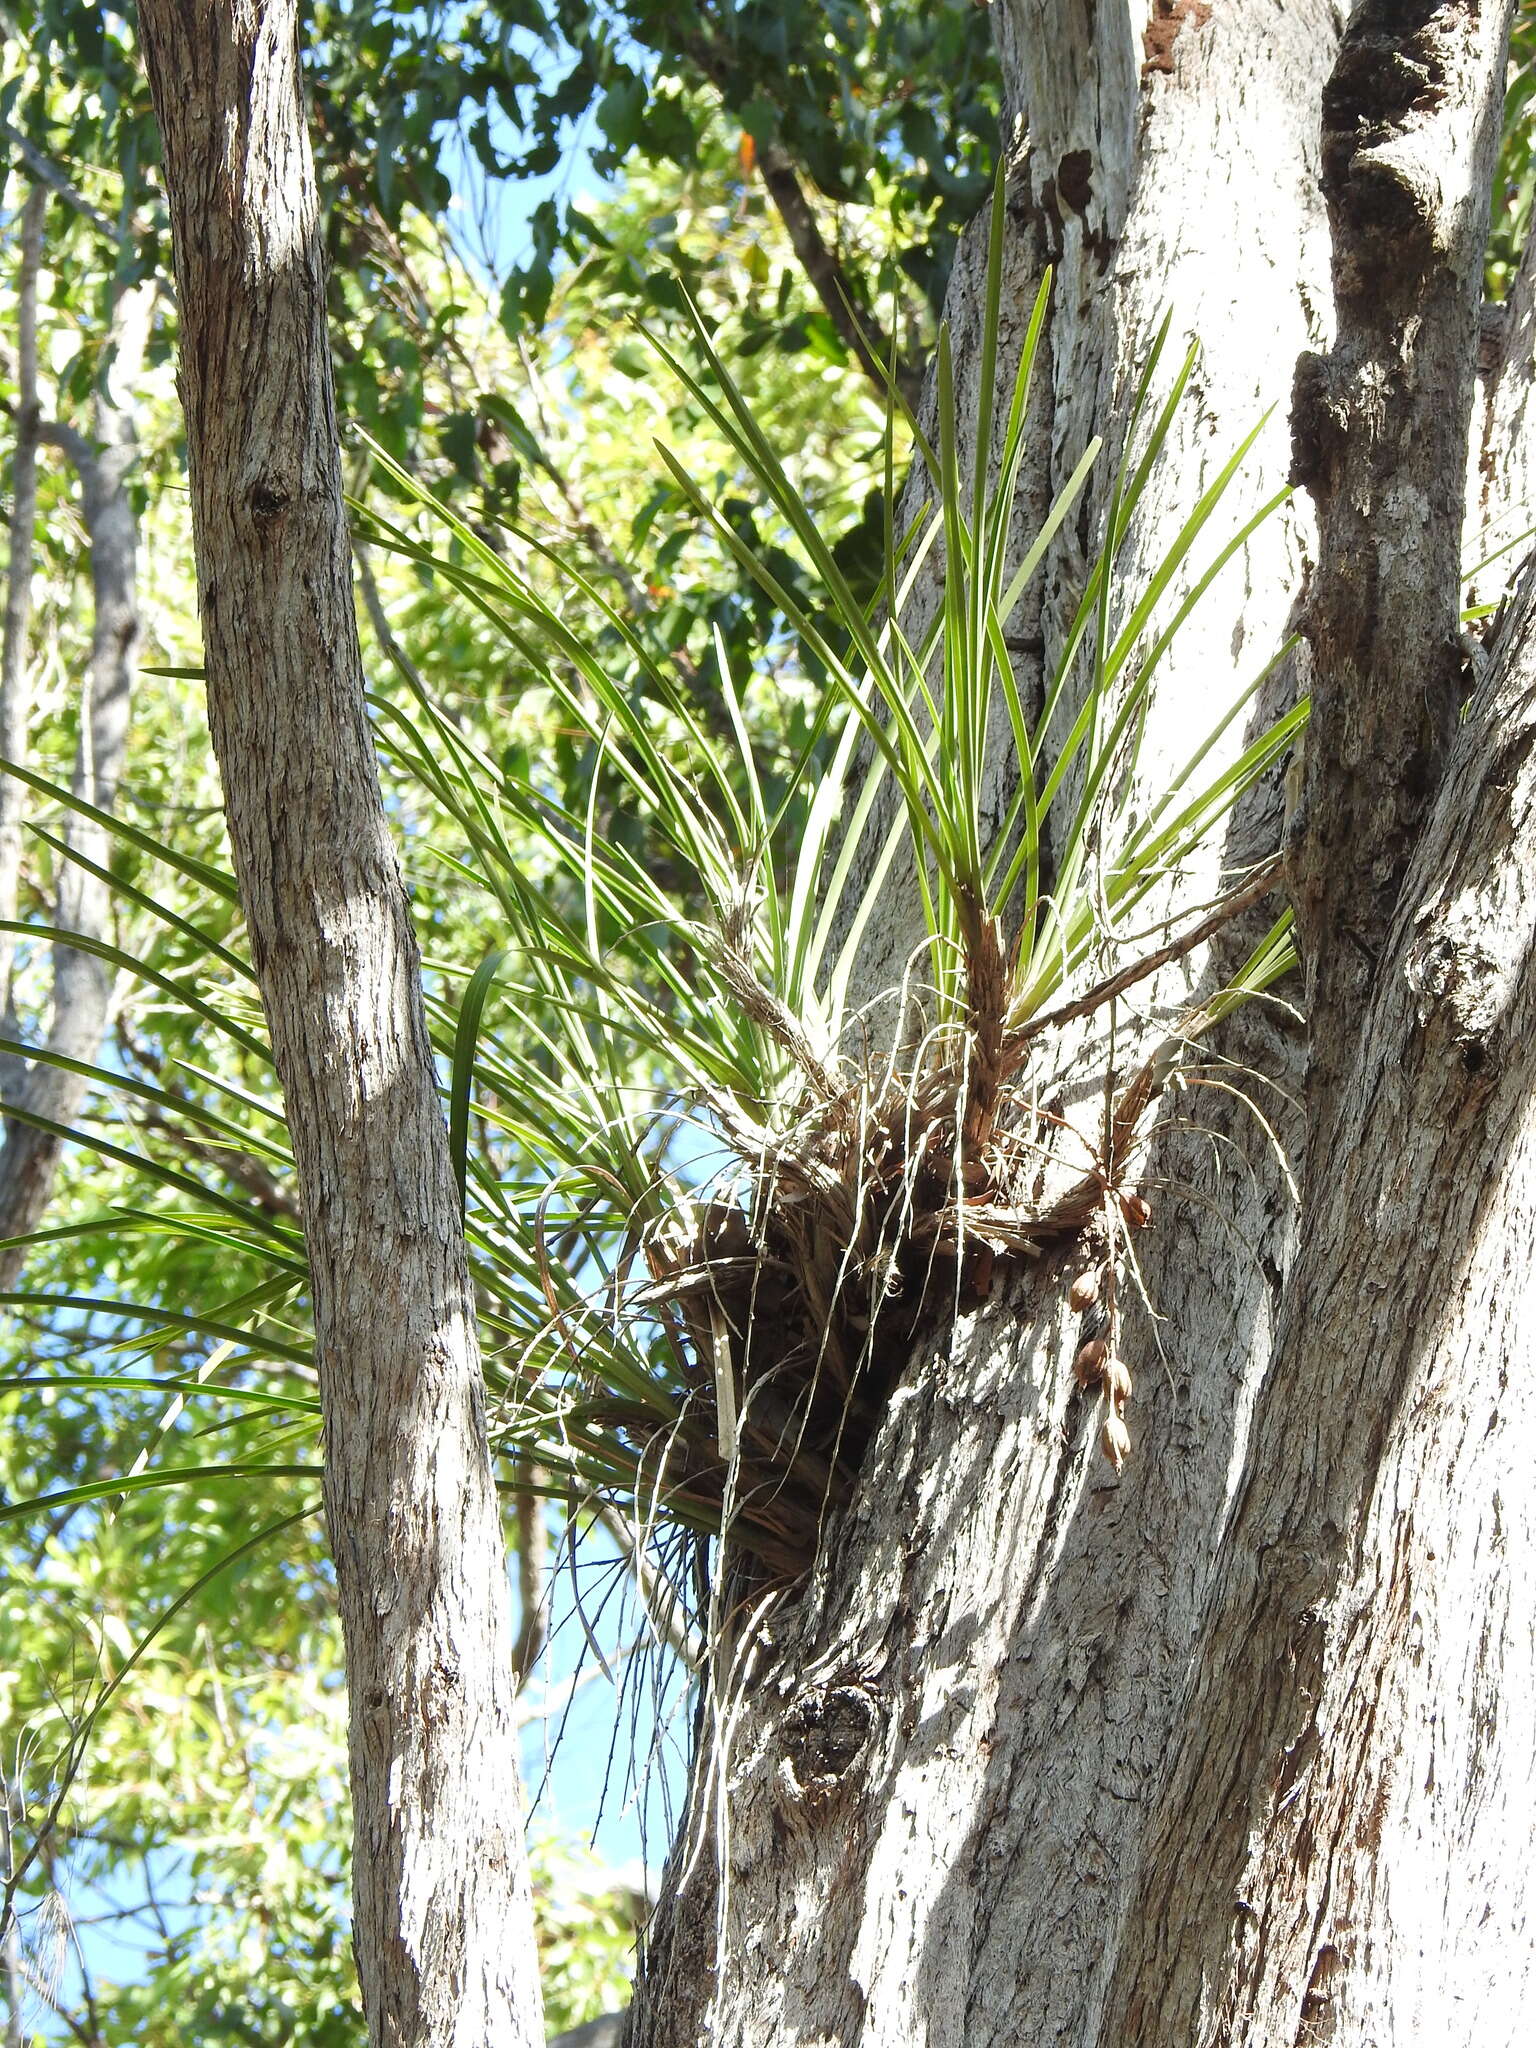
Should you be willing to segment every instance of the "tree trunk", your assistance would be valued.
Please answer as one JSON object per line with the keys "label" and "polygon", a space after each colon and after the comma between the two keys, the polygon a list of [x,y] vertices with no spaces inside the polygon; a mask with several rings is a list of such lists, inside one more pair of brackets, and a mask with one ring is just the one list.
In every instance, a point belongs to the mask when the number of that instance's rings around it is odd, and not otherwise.
{"label": "tree trunk", "polygon": [[[1143,37],[1126,10],[1067,0],[1005,0],[994,11],[1018,151],[1010,169],[1010,291],[1055,265],[1048,401],[1021,487],[1020,522],[1036,521],[1093,432],[1123,438],[1128,393],[1165,309],[1176,350],[1198,335],[1201,366],[1134,538],[1132,570],[1153,560],[1239,438],[1274,406],[1245,475],[1256,504],[1293,469],[1308,487],[1209,592],[1163,674],[1141,772],[1176,764],[1297,622],[1305,641],[1274,692],[1310,688],[1317,705],[1289,846],[1311,1022],[1253,1004],[1220,1037],[1303,1167],[1299,1212],[1261,1122],[1229,1094],[1191,1086],[1166,1112],[1142,1182],[1158,1213],[1136,1247],[1147,1307],[1127,1319],[1137,1453],[1118,1475],[1097,1454],[1097,1405],[1072,1380],[1071,1252],[917,1350],[810,1581],[721,1648],[691,1799],[629,2025],[630,2048],[1042,2044],[1512,2043],[1525,2037],[1536,1938],[1526,1904],[1536,1851],[1533,1631],[1523,1594],[1536,1560],[1532,1425],[1521,1395],[1536,1176],[1532,1147],[1536,582],[1528,577],[1485,657],[1462,644],[1457,620],[1484,239],[1510,8],[1367,3],[1347,29],[1333,4],[1155,5]],[[1530,467],[1530,264],[1477,399],[1471,526],[1514,517]],[[1103,518],[1102,494],[1052,551],[1019,636],[1025,663],[1050,664]],[[1245,805],[1207,871],[1180,879],[1186,901],[1282,840],[1276,787]],[[867,994],[905,954],[910,920],[897,892],[865,966]],[[1123,1048],[1083,1041],[1066,1081],[1101,1088],[1106,1058],[1130,1065],[1137,1026],[1122,1017]],[[978,249],[965,247],[950,295],[958,348],[976,319]],[[1167,1002],[1223,963],[1184,962],[1157,990]]]}
{"label": "tree trunk", "polygon": [[[0,758],[20,761],[26,752],[31,701],[28,666],[28,645],[34,568],[40,411],[38,395],[37,290],[48,192],[39,185],[32,185],[23,204],[17,246],[17,398],[10,480],[10,501],[3,633],[0,637]],[[0,921],[16,919],[22,844],[22,784],[0,775]],[[10,1029],[13,937],[0,929],[0,1011]]]}
{"label": "tree trunk", "polygon": [[139,19],[165,150],[181,317],[180,382],[186,416],[210,723],[222,774],[233,854],[291,1128],[306,1221],[326,1447],[326,1502],[346,1645],[355,1830],[354,1937],[371,2041],[395,2048],[510,2048],[542,2039],[516,1752],[507,1580],[458,1203],[437,1096],[408,905],[384,815],[364,704],[324,316],[322,244],[299,90],[294,0],[142,0]]}
{"label": "tree trunk", "polygon": [[[35,345],[22,399],[38,440],[63,450],[76,472],[90,553],[92,641],[81,697],[72,792],[100,812],[112,812],[125,754],[140,627],[137,588],[139,534],[131,478],[138,453],[134,421],[135,389],[149,338],[156,294],[151,284],[114,291],[106,351],[110,367],[98,388],[92,437],[63,421],[36,419]],[[72,1123],[91,1085],[85,1075],[7,1051],[0,1058],[6,1124],[0,1150],[0,1239],[19,1239],[36,1228],[51,1197],[64,1141],[60,1132]],[[50,1054],[87,1065],[98,1058],[112,1003],[113,976],[103,960],[61,938],[53,946],[52,998],[44,1045]],[[70,811],[61,835],[76,860],[60,859],[55,896],[54,930],[100,941],[111,936],[112,906],[109,886],[83,862],[104,870],[110,853],[107,829],[89,817]],[[14,841],[0,836],[0,898],[6,919],[14,919],[20,862],[20,783],[11,781],[8,811],[14,813]],[[6,759],[25,759],[30,705],[19,681],[13,698],[7,676]],[[0,1249],[0,1291],[13,1287],[26,1257],[25,1245]],[[27,513],[26,566],[29,572],[35,495]],[[19,1037],[7,986],[7,1034]],[[4,930],[7,965],[14,934]]]}

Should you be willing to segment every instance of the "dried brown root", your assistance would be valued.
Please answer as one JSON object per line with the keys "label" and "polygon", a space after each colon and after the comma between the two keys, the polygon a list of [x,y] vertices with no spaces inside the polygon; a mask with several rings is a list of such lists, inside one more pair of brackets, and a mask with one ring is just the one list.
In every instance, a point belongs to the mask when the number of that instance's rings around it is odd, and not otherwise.
{"label": "dried brown root", "polygon": [[[1109,1098],[1085,1171],[1070,1179],[1061,1169],[1065,1118],[1034,1100],[1024,1076],[1033,1040],[1046,1028],[1079,1019],[1202,939],[1273,885],[1266,868],[1187,933],[1048,1016],[1008,1028],[1011,972],[997,923],[983,912],[960,917],[965,1017],[922,1038],[905,1073],[895,1055],[860,1072],[820,1050],[754,969],[748,911],[724,918],[713,943],[724,976],[744,1014],[785,1051],[798,1077],[797,1099],[761,1123],[734,1098],[706,1104],[739,1163],[733,1178],[643,1236],[650,1285],[626,1297],[633,1312],[666,1318],[673,1332],[687,1396],[680,1419],[651,1418],[662,1487],[727,1526],[731,1541],[775,1579],[795,1579],[812,1562],[828,1512],[853,1484],[931,1297],[965,1307],[989,1298],[1024,1261],[1080,1240],[1093,1247],[1093,1265],[1070,1283],[1070,1308],[1093,1322],[1074,1365],[1079,1383],[1102,1390],[1101,1450],[1118,1473],[1133,1447],[1126,1417],[1133,1384],[1117,1348],[1116,1249],[1150,1221],[1150,1207],[1133,1182],[1147,1117],[1203,1018],[1193,1011]],[[648,1434],[638,1411],[623,1425],[633,1438]]]}

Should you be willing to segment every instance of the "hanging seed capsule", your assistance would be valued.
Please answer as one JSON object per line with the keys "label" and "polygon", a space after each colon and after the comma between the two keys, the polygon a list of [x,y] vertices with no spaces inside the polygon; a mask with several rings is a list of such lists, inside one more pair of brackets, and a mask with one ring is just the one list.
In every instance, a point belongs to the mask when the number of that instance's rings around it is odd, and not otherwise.
{"label": "hanging seed capsule", "polygon": [[1120,1205],[1123,1217],[1128,1226],[1135,1228],[1143,1227],[1149,1222],[1151,1214],[1151,1206],[1141,1195],[1129,1194],[1120,1196]]}
{"label": "hanging seed capsule", "polygon": [[1118,1473],[1123,1467],[1131,1452],[1131,1438],[1123,1418],[1112,1412],[1106,1419],[1101,1432],[1101,1444],[1104,1455]]}
{"label": "hanging seed capsule", "polygon": [[1104,1363],[1108,1355],[1108,1344],[1101,1338],[1094,1338],[1084,1343],[1077,1354],[1074,1366],[1074,1374],[1081,1385],[1097,1385],[1103,1374]]}
{"label": "hanging seed capsule", "polygon": [[1108,1395],[1117,1408],[1129,1398],[1133,1391],[1132,1375],[1119,1359],[1110,1359],[1105,1367],[1103,1376]]}
{"label": "hanging seed capsule", "polygon": [[1095,1270],[1082,1273],[1073,1281],[1069,1290],[1069,1304],[1074,1313],[1083,1313],[1097,1302],[1100,1293],[1101,1281],[1099,1272]]}

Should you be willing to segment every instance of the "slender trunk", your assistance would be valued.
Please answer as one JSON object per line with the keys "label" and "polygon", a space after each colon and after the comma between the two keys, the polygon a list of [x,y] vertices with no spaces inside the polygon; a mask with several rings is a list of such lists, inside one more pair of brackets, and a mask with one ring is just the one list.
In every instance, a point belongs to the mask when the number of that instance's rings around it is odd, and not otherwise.
{"label": "slender trunk", "polygon": [[[1156,6],[1143,40],[1126,10],[1067,0],[1007,0],[994,11],[1020,151],[1010,181],[1011,292],[1055,265],[1048,402],[1021,488],[1021,521],[1036,521],[1093,432],[1123,438],[1127,396],[1163,312],[1203,353],[1125,566],[1145,570],[1241,435],[1277,407],[1248,468],[1250,503],[1284,481],[1294,454],[1284,415],[1303,359],[1296,454],[1320,488],[1262,528],[1174,647],[1142,758],[1149,781],[1181,759],[1299,617],[1309,637],[1273,692],[1317,687],[1320,724],[1294,829],[1313,1028],[1253,1005],[1217,1041],[1231,1068],[1191,1078],[1247,1085],[1308,1167],[1298,1217],[1264,1123],[1230,1096],[1196,1086],[1166,1115],[1142,1183],[1158,1213],[1136,1248],[1146,1307],[1127,1318],[1138,1450],[1118,1476],[1097,1457],[1097,1410],[1074,1384],[1070,1254],[918,1351],[809,1583],[725,1644],[694,1772],[691,1824],[673,1862],[627,2037],[634,2048],[1040,2044],[1514,2043],[1532,1975],[1532,1634],[1518,1604],[1536,1552],[1529,1420],[1518,1392],[1536,1192],[1530,1160],[1530,735],[1536,594],[1510,609],[1473,712],[1457,726],[1459,546],[1488,175],[1508,7],[1367,5],[1347,35],[1333,5]],[[1102,496],[1059,538],[1019,631],[1021,668],[1052,663],[1103,517]],[[1283,807],[1273,786],[1244,807],[1217,856],[1233,867],[1276,851]],[[898,891],[866,965],[865,994],[891,979],[911,931]],[[1521,433],[1529,370],[1485,384],[1498,432]],[[979,268],[967,243],[950,294],[958,349],[975,320]],[[1067,1102],[1117,1057],[1102,1035],[1068,1050]],[[1499,455],[1494,474],[1527,474],[1530,436]]]}
{"label": "slender trunk", "polygon": [[186,415],[210,724],[222,775],[233,854],[290,1122],[306,1218],[326,1446],[326,1503],[346,1641],[354,1812],[354,1936],[371,2041],[383,2048],[510,2048],[542,2039],[518,1774],[507,1579],[459,1210],[437,1095],[409,909],[384,814],[364,702],[324,315],[323,251],[299,86],[294,0],[143,0],[139,19],[164,145],[181,314],[180,386]]}
{"label": "slender trunk", "polygon": [[[3,1972],[6,1998],[6,2023],[5,2048],[24,2048],[25,1962],[19,1922],[12,1899],[8,1891],[0,1902],[0,1968]],[[0,1861],[8,1883],[16,1867],[13,1840],[12,1792],[8,1775],[0,1774]]]}
{"label": "slender trunk", "polygon": [[[72,786],[74,794],[100,811],[112,811],[125,753],[139,626],[137,587],[138,532],[129,479],[138,455],[133,422],[134,388],[146,349],[153,312],[154,288],[142,285],[116,295],[108,335],[111,371],[97,393],[93,436],[37,415],[35,335],[23,399],[36,441],[61,448],[76,471],[90,556],[93,629],[82,693]],[[82,1076],[14,1054],[5,1056],[4,1107],[20,1114],[7,1118],[0,1150],[0,1238],[18,1239],[36,1227],[51,1197],[63,1142],[54,1128],[71,1124],[90,1085]],[[43,1037],[46,1050],[83,1063],[96,1060],[110,1011],[113,979],[102,960],[63,941],[54,944],[51,1009]],[[56,930],[97,940],[110,935],[112,908],[108,888],[82,865],[61,861],[53,917]],[[15,919],[20,860],[22,785],[6,781],[4,821],[15,839],[0,839],[0,884],[8,900],[2,916]],[[109,851],[106,829],[72,811],[64,824],[65,844],[82,859],[104,867]],[[5,758],[25,758],[28,707],[19,663],[13,695],[7,675]],[[26,1255],[23,1246],[0,1252],[0,1291],[13,1286]],[[19,1036],[13,1015],[7,1014],[8,1037]]]}
{"label": "slender trunk", "polygon": [[[28,646],[34,566],[40,408],[38,394],[37,337],[37,285],[48,193],[34,184],[23,204],[17,263],[17,367],[3,638],[0,642],[0,759],[20,761],[26,753],[29,722]],[[21,784],[0,775],[0,920],[14,920],[17,908],[21,854]],[[0,932],[0,1011],[9,1029],[11,964],[15,943],[9,933]]]}

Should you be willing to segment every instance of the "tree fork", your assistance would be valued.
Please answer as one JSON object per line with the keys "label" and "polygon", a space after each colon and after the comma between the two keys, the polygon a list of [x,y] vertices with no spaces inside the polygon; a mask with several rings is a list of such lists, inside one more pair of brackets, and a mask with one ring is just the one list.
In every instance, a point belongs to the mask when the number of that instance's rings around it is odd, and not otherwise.
{"label": "tree fork", "polygon": [[[1291,2048],[1295,2042],[1523,2041],[1535,1955],[1526,1905],[1533,1804],[1532,1632],[1518,1590],[1536,1571],[1532,1412],[1519,1383],[1533,1340],[1524,1272],[1534,1234],[1530,1088],[1532,592],[1527,588],[1469,717],[1440,751],[1402,818],[1385,808],[1399,918],[1378,942],[1369,1010],[1337,969],[1355,1013],[1327,1161],[1309,1175],[1302,1266],[1289,1195],[1249,1123],[1210,1105],[1159,1137],[1155,1168],[1184,1183],[1136,1252],[1161,1335],[1136,1329],[1139,1453],[1118,1483],[1092,1461],[1082,1399],[1066,1390],[1081,1327],[1065,1314],[1068,1274],[1047,1270],[913,1359],[810,1582],[745,1642],[694,1772],[694,1828],[675,1857],[627,2038],[637,2048],[775,2048],[788,2039],[870,2048],[910,2038],[933,2048]],[[1150,524],[1177,518],[1217,458],[1284,391],[1299,355],[1334,351],[1320,153],[1323,101],[1348,11],[1331,3],[1176,9],[1140,77],[1131,14],[1074,0],[1004,0],[994,11],[1007,97],[1025,137],[1023,223],[1055,263],[1048,456],[1058,482],[1091,432],[1123,430],[1123,395],[1163,314],[1205,344]],[[1245,552],[1245,590],[1214,600],[1161,684],[1147,746],[1175,766],[1213,682],[1278,645],[1316,550],[1303,494]],[[1497,102],[1499,15],[1422,5],[1379,11],[1376,31],[1447,39],[1422,116]],[[1225,1053],[1298,1094],[1303,1034],[1251,1007],[1224,1027]],[[1486,111],[1442,159],[1460,252],[1477,242]],[[1088,512],[1041,578],[1040,637],[1050,653],[1080,591]],[[1269,859],[1280,831],[1278,790],[1233,824],[1228,864]],[[1460,521],[1456,421],[1436,415],[1436,515]],[[1412,597],[1400,625],[1442,657],[1445,585]],[[839,1769],[817,1773],[808,1734],[837,1723]],[[961,249],[948,310],[959,338],[973,281]],[[1323,887],[1345,886],[1358,849],[1340,836]],[[1340,175],[1346,108],[1330,96],[1330,173]],[[1256,444],[1272,485],[1284,478],[1283,430]],[[889,907],[887,965],[904,957],[901,902]],[[1460,320],[1477,258],[1450,295]],[[1428,65],[1402,70],[1413,98]]]}
{"label": "tree fork", "polygon": [[164,145],[181,314],[180,385],[186,417],[210,726],[222,774],[233,856],[298,1164],[311,1269],[326,1453],[325,1495],[346,1646],[354,1823],[354,1930],[369,2035],[376,2048],[529,2048],[543,2037],[522,1826],[506,1570],[459,1208],[437,1096],[409,906],[385,819],[364,700],[324,313],[324,259],[299,80],[294,0],[142,0],[138,18]]}

